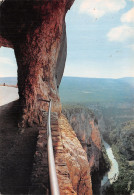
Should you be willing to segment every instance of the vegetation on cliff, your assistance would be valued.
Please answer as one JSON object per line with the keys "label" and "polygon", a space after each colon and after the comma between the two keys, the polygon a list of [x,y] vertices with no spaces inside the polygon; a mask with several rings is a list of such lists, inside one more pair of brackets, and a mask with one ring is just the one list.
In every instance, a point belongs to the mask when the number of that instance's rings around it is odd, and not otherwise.
{"label": "vegetation on cliff", "polygon": [[92,183],[93,191],[94,195],[95,195],[99,194],[100,184],[101,179],[104,174],[104,173],[108,171],[110,167],[110,163],[107,156],[105,149],[101,141],[101,136],[98,127],[98,122],[94,114],[91,110],[84,106],[79,104],[65,104],[63,107],[63,112],[66,116],[69,122],[73,128],[78,138],[87,154],[88,159],[90,168],[91,169]]}
{"label": "vegetation on cliff", "polygon": [[119,175],[118,180],[109,187],[106,191],[106,195],[117,195],[121,194],[124,195],[128,195],[132,194],[132,191],[134,194],[134,174],[133,169],[134,171],[134,165],[132,166],[130,166],[129,162],[127,160],[124,156],[120,154],[118,147],[115,145],[113,145],[112,148],[117,161],[118,161],[119,167]]}
{"label": "vegetation on cliff", "polygon": [[110,141],[112,144],[112,148],[115,156],[118,162],[119,166],[119,176],[117,181],[107,189],[107,193],[105,194],[111,195],[115,195],[119,194],[126,195],[130,195],[134,191],[134,149],[133,142],[134,144],[134,121],[129,121],[125,123],[124,123],[118,128],[110,132],[110,136],[109,137]]}

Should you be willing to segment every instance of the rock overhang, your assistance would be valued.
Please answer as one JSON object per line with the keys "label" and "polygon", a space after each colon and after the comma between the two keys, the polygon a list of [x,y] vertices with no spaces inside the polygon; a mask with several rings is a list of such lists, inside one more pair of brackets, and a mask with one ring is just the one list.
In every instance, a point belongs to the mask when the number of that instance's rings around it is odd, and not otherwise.
{"label": "rock overhang", "polygon": [[74,1],[75,0],[25,0],[21,1],[15,0],[5,0],[0,7],[0,46],[10,47],[14,49],[16,59],[18,67],[18,83],[20,100],[22,108],[22,117],[23,125],[28,123],[30,126],[34,123],[41,123],[40,111],[39,111],[41,107],[47,111],[47,106],[42,103],[38,103],[38,97],[44,99],[52,99],[52,110],[57,112],[61,112],[61,106],[60,99],[58,93],[58,88],[63,74],[66,58],[66,37],[65,16],[67,12],[70,8]]}
{"label": "rock overhang", "polygon": [[12,48],[14,44],[20,37],[25,35],[30,28],[34,29],[42,23],[42,20],[46,20],[47,23],[48,17],[52,12],[54,10],[64,5],[65,11],[65,15],[67,11],[71,6],[73,4],[74,0],[21,0],[23,1],[15,0],[2,0],[0,4],[0,47],[2,46]]}

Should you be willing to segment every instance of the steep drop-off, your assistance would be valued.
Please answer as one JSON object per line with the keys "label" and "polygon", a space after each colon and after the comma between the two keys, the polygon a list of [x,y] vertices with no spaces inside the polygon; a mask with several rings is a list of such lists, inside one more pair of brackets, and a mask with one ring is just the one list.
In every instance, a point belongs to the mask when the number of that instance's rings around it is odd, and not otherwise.
{"label": "steep drop-off", "polygon": [[[0,34],[0,46],[6,46],[14,49],[18,68],[18,75],[19,101],[17,109],[18,115],[16,117],[15,124],[16,130],[15,132],[16,138],[12,144],[11,150],[8,153],[4,158],[2,156],[2,165],[4,168],[2,171],[2,183],[1,190],[5,193],[19,194],[28,193],[28,189],[31,183],[31,175],[34,151],[36,156],[39,141],[41,148],[46,142],[42,139],[40,143],[40,133],[42,128],[44,128],[43,123],[44,122],[46,126],[47,121],[43,121],[43,116],[42,109],[48,112],[48,104],[41,99],[52,100],[52,112],[56,112],[58,119],[58,126],[56,130],[60,138],[54,142],[61,145],[62,155],[58,153],[58,147],[55,147],[56,161],[66,162],[64,165],[64,169],[60,168],[57,172],[61,194],[81,194],[92,195],[92,184],[93,182],[94,195],[98,193],[95,189],[99,190],[100,189],[95,187],[98,185],[100,163],[102,158],[101,145],[101,139],[97,124],[97,120],[86,111],[82,109],[73,113],[72,111],[68,118],[71,126],[63,115],[61,115],[61,105],[58,90],[63,73],[66,57],[66,36],[65,15],[70,8],[74,1],[75,0],[54,0],[48,1],[44,0],[40,1],[36,0],[25,0],[21,1],[15,0],[5,0],[0,7],[0,23],[1,27]],[[37,181],[43,173],[43,169],[40,169],[40,174],[37,174]],[[3,128],[2,132],[7,130],[6,124]],[[31,150],[26,150],[32,142]],[[29,137],[33,131],[35,131],[31,139]],[[35,168],[38,164],[39,160],[35,161]],[[65,182],[63,182],[62,178],[66,178]],[[20,129],[17,127],[18,120]],[[72,126],[76,133],[75,134],[71,127]],[[23,139],[27,140],[23,144]],[[25,149],[21,151],[21,146]],[[16,158],[11,158],[13,154]],[[45,162],[41,165],[45,167]],[[8,189],[5,187],[9,183]],[[7,167],[11,168],[10,169],[9,173]],[[43,154],[40,159],[43,160]],[[3,163],[6,159],[6,165]],[[7,178],[10,174],[10,180]],[[38,140],[36,140],[38,135],[39,133]],[[12,178],[12,173],[15,176]],[[26,175],[29,178],[26,180]],[[64,177],[61,177],[62,173]]]}
{"label": "steep drop-off", "polygon": [[118,180],[114,183],[107,189],[106,194],[111,194],[115,195],[122,194],[126,195],[133,194],[134,190],[134,149],[133,145],[134,141],[134,121],[132,120],[133,121],[128,121],[118,125],[116,128],[112,129],[109,135],[108,139],[110,143],[115,157],[118,163],[119,167],[119,173]]}
{"label": "steep drop-off", "polygon": [[[18,101],[11,103],[0,107],[0,115],[1,119],[0,124],[0,134],[1,138],[0,147],[0,171],[1,175],[0,180],[0,192],[3,194],[41,194],[36,192],[41,191],[44,195],[48,193],[49,187],[49,183],[48,176],[44,170],[48,169],[48,164],[46,167],[47,158],[47,154],[46,150],[47,140],[46,127],[47,125],[45,120],[41,127],[27,128],[24,132],[20,132],[17,125],[19,114],[18,109],[19,105]],[[86,153],[82,147],[75,133],[70,125],[67,120],[66,117],[62,115],[58,116],[56,112],[57,122],[52,123],[52,131],[54,144],[54,148],[56,167],[59,184],[61,195],[75,194],[82,195],[92,195],[92,185],[90,173],[90,169]]]}
{"label": "steep drop-off", "polygon": [[109,165],[106,161],[105,156],[104,158],[103,152],[105,152],[101,142],[101,136],[98,128],[98,124],[97,120],[94,115],[92,111],[82,106],[68,106],[70,105],[63,107],[63,112],[66,116],[68,120],[75,132],[85,151],[86,151],[89,163],[90,171],[91,169],[90,173],[92,177],[92,182],[94,194],[99,194],[100,182],[100,178],[109,167]]}
{"label": "steep drop-off", "polygon": [[65,156],[63,157],[67,160],[66,161],[70,176],[70,178],[74,191],[79,195],[88,195],[88,194],[92,195],[92,185],[90,173],[90,169],[87,158],[87,154],[86,153],[83,149],[75,133],[72,128],[69,124],[65,116],[63,115],[61,115],[59,119],[59,126],[61,133],[61,137],[63,145],[64,151]]}

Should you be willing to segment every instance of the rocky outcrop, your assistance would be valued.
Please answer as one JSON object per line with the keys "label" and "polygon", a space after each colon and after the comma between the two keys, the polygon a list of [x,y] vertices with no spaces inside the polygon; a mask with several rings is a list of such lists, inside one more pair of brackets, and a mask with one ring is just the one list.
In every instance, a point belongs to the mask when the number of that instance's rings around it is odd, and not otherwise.
{"label": "rocky outcrop", "polygon": [[[19,111],[18,113],[19,102],[17,101],[0,107],[0,118],[1,116],[0,125],[0,134],[1,138],[0,147],[0,171],[1,175],[0,180],[0,192],[3,194],[47,194],[49,187],[48,173],[47,154],[47,146],[46,119],[44,114],[44,123],[39,126],[41,127],[28,128],[23,132],[19,133],[19,130],[17,125],[19,118]],[[57,113],[52,114],[51,122],[52,134],[54,146],[54,150],[56,167],[58,179],[61,195],[75,194],[82,195],[92,195],[92,187],[89,164],[86,153],[82,147],[81,144],[72,128],[68,122],[65,116],[61,115],[59,117]]]}
{"label": "rocky outcrop", "polygon": [[[82,195],[92,195],[92,187],[89,164],[86,153],[82,147],[75,133],[64,115],[60,115],[59,118],[56,113],[53,113],[51,117],[51,124],[53,144],[56,168],[60,192],[61,195],[75,194]],[[46,129],[47,129],[46,123],[39,128],[39,134],[38,138],[36,151],[35,156],[35,162],[33,167],[32,180],[31,179],[32,185],[30,188],[29,194],[47,194],[49,191],[48,167],[47,156],[47,133]],[[47,118],[45,115],[44,122]]]}
{"label": "rocky outcrop", "polygon": [[61,131],[61,135],[64,151],[66,153],[64,153],[67,165],[69,171],[70,179],[72,183],[73,188],[76,193],[76,194],[83,195],[92,195],[92,185],[90,173],[90,169],[87,158],[87,155],[83,149],[75,133],[72,128],[69,124],[67,120],[64,115],[61,115],[60,119],[59,117],[59,127]]}
{"label": "rocky outcrop", "polygon": [[87,108],[85,108],[81,106],[71,106],[64,109],[63,108],[63,112],[66,116],[69,122],[76,133],[76,134],[87,154],[90,166],[92,170],[97,168],[98,170],[99,166],[99,160],[101,156],[101,140],[100,133],[98,129],[97,120],[92,112]]}
{"label": "rocky outcrop", "polygon": [[[33,166],[33,170],[32,174],[31,183],[32,184],[29,190],[29,194],[44,194],[44,195],[49,193],[50,194],[49,172],[48,166],[47,141],[47,113],[44,113],[44,122],[40,128],[39,127],[39,132],[35,157],[34,156],[35,161]],[[51,128],[53,143],[53,145],[55,160],[56,169],[58,181],[59,186],[60,194],[64,195],[65,194],[76,194],[76,193],[73,188],[72,183],[69,176],[69,171],[66,163],[65,154],[63,147],[61,135],[61,131],[59,127],[59,122],[57,113],[52,113],[51,116]]]}
{"label": "rocky outcrop", "polygon": [[52,99],[52,111],[61,112],[61,106],[57,88],[58,88],[61,80],[64,68],[66,56],[66,39],[65,20],[65,16],[67,12],[70,8],[74,1],[75,0],[55,0],[49,1],[25,0],[21,1],[15,0],[13,1],[9,0],[5,0],[0,7],[0,26],[2,26],[0,33],[1,38],[0,40],[0,44],[4,46],[13,47],[14,49],[18,67],[18,85],[19,89],[20,103],[22,107],[22,121],[21,126],[31,126],[34,124],[38,124],[42,121],[42,116],[40,110],[41,109],[47,110],[47,105],[43,102],[37,100],[39,99]]}
{"label": "rocky outcrop", "polygon": [[90,174],[92,178],[92,182],[93,190],[94,194],[98,195],[99,193],[100,184],[102,175],[107,171],[105,158],[103,154],[104,151],[103,150],[101,142],[101,138],[100,133],[98,127],[98,122],[94,115],[92,111],[87,108],[84,107],[79,105],[73,106],[75,105],[71,106],[68,105],[63,108],[63,112],[66,116],[68,120],[75,132],[85,151],[86,151],[89,163],[90,170]]}

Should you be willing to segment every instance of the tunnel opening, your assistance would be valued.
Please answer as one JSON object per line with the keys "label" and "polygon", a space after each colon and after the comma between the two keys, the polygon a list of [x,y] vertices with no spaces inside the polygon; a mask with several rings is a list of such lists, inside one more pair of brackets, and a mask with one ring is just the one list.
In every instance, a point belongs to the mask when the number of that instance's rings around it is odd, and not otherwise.
{"label": "tunnel opening", "polygon": [[16,60],[13,49],[5,47],[1,47],[0,50],[0,120],[0,135],[1,139],[0,144],[0,149],[1,147],[0,154],[1,159],[0,162],[1,171],[0,184],[0,192],[3,194],[7,193],[10,194],[28,194],[29,187],[31,184],[31,175],[33,164],[34,155],[36,150],[36,146],[38,134],[37,128],[30,128],[24,133],[20,130],[18,126],[20,119],[20,105],[17,99],[19,98],[17,84],[17,65]]}
{"label": "tunnel opening", "polygon": [[10,48],[5,47],[1,47],[0,50],[0,73],[1,83],[3,79],[3,82],[7,85],[12,85],[17,86],[17,66],[16,59],[14,54],[14,50]]}

